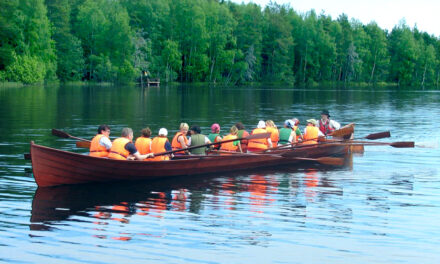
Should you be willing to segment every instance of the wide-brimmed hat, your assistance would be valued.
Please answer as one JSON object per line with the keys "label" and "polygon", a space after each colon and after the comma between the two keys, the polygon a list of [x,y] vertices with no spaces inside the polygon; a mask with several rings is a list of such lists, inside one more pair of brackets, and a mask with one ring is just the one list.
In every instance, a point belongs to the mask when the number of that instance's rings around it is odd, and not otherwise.
{"label": "wide-brimmed hat", "polygon": [[330,117],[329,111],[327,110],[323,110],[321,113],[321,115],[328,115],[326,116]]}
{"label": "wide-brimmed hat", "polygon": [[318,120],[313,119],[309,119],[308,118],[307,123],[311,123],[316,126],[318,122],[316,121]]}

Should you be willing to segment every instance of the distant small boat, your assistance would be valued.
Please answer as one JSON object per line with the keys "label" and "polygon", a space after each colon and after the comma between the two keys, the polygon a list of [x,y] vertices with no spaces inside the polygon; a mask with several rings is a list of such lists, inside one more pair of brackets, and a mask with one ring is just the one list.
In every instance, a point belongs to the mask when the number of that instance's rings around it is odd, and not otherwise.
{"label": "distant small boat", "polygon": [[348,152],[348,147],[340,144],[333,144],[313,145],[289,150],[289,157],[267,154],[269,155],[257,154],[253,155],[245,154],[224,155],[190,156],[184,159],[164,161],[150,161],[152,162],[116,160],[94,157],[51,148],[31,143],[31,157],[34,177],[38,187],[44,187],[69,184],[77,184],[93,182],[103,182],[127,180],[142,180],[185,175],[192,175],[244,170],[290,164],[297,165],[308,161],[298,160],[293,157],[314,158],[329,156],[343,155]]}

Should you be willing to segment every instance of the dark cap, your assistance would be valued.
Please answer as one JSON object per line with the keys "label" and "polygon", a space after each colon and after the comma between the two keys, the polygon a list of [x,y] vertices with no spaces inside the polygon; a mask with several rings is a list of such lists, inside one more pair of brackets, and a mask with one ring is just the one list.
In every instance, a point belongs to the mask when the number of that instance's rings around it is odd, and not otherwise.
{"label": "dark cap", "polygon": [[327,110],[323,110],[321,113],[321,115],[328,115],[326,116],[330,117],[329,111]]}

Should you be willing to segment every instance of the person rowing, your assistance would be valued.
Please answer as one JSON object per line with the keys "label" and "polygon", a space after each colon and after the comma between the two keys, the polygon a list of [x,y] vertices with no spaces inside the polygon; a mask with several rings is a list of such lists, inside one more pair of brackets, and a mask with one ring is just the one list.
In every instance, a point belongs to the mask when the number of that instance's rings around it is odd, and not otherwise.
{"label": "person rowing", "polygon": [[90,144],[90,148],[89,155],[95,157],[108,157],[110,149],[111,149],[112,145],[112,143],[109,137],[110,133],[110,129],[108,125],[100,125],[98,128],[98,133],[92,140]]}
{"label": "person rowing", "polygon": [[[211,127],[211,132],[208,136],[208,139],[213,143],[214,143],[218,142],[222,140],[222,137],[220,135],[220,125],[216,123],[214,123]],[[220,149],[220,144],[219,144],[214,145],[214,149]]]}
{"label": "person rowing", "polygon": [[[238,131],[237,135],[239,139],[240,138],[244,138],[250,135],[249,132],[246,131],[244,125],[240,122],[238,122],[234,125],[237,127]],[[241,140],[240,142],[242,150],[245,154],[247,152],[247,148],[248,140]]]}
{"label": "person rowing", "polygon": [[336,130],[340,129],[341,125],[339,123],[334,120],[330,119],[330,115],[328,110],[323,110],[321,113],[321,118],[319,122],[319,130],[326,136],[330,134]]}
{"label": "person rowing", "polygon": [[[189,128],[188,124],[186,123],[181,123],[179,129],[180,131],[176,133],[172,141],[172,149],[174,150],[187,148],[189,144],[188,142],[187,135]],[[184,151],[180,151],[175,153],[177,155],[183,155],[188,153]]]}
{"label": "person rowing", "polygon": [[279,132],[275,124],[272,120],[267,120],[266,123],[266,131],[271,133],[271,137],[272,144],[274,148],[278,146],[277,145],[279,140]]}
{"label": "person rowing", "polygon": [[[212,142],[205,135],[201,134],[201,130],[199,126],[192,126],[190,130],[191,134],[188,144],[190,146],[197,146],[202,145],[209,144]],[[201,147],[199,148],[191,149],[190,152],[194,155],[205,155],[206,153],[206,149],[205,147]]]}
{"label": "person rowing", "polygon": [[314,119],[310,119],[308,120],[307,121],[307,125],[304,130],[303,141],[302,143],[305,144],[316,144],[318,143],[318,139],[320,136],[324,136],[324,134],[320,131],[318,127],[315,126],[319,123]]}
{"label": "person rowing", "polygon": [[[272,142],[270,138],[271,137],[267,138],[257,139],[252,139],[248,141],[248,152],[255,152],[268,149],[268,148],[272,148]],[[252,131],[251,135],[267,133],[265,121],[259,121],[257,128]]]}
{"label": "person rowing", "polygon": [[112,146],[109,153],[108,157],[112,159],[121,160],[142,160],[154,157],[154,153],[150,153],[143,155],[141,155],[132,142],[133,136],[133,130],[130,128],[123,128],[122,130],[121,137],[116,139],[112,142]]}
{"label": "person rowing", "polygon": [[[165,128],[161,128],[158,133],[158,136],[156,137],[152,140],[151,149],[153,153],[159,153],[168,151],[172,151],[172,147],[167,137],[168,133],[167,129]],[[173,154],[169,155],[165,155],[157,156],[152,159],[152,161],[160,161],[169,160],[172,155]]]}
{"label": "person rowing", "polygon": [[284,127],[280,129],[279,134],[279,145],[284,145],[294,143],[296,142],[296,132],[291,128],[294,127],[294,122],[291,120],[285,120],[284,125]]}
{"label": "person rowing", "polygon": [[[241,153],[243,152],[241,146],[241,144],[239,140],[230,142],[224,143],[222,143],[221,146],[220,150],[227,151],[236,152],[240,151]],[[230,130],[230,134],[229,134],[222,139],[225,140],[229,140],[236,139],[238,138],[237,133],[238,135],[238,130],[236,126],[232,126]]]}
{"label": "person rowing", "polygon": [[151,131],[149,127],[145,127],[147,128],[142,129],[141,133],[142,135],[136,139],[135,144],[136,149],[138,150],[141,155],[144,155],[152,152],[151,149],[151,145],[152,141],[151,136]]}
{"label": "person rowing", "polygon": [[295,132],[296,136],[296,142],[298,142],[298,141],[303,139],[303,136],[301,130],[300,131],[299,126],[300,122],[298,118],[292,118],[291,120],[293,123],[292,130]]}

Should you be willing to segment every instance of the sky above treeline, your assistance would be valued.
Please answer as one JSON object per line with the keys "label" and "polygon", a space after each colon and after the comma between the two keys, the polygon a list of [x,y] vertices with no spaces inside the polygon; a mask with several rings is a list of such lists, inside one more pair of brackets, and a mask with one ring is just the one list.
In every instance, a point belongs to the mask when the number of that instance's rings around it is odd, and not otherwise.
{"label": "sky above treeline", "polygon": [[[300,13],[304,13],[313,9],[319,14],[323,11],[334,19],[344,12],[350,19],[353,18],[358,20],[365,24],[374,21],[382,28],[391,31],[394,26],[399,24],[400,20],[405,19],[407,25],[412,28],[416,25],[419,30],[426,32],[437,37],[440,37],[440,17],[438,13],[440,9],[440,0],[330,0],[274,0],[279,4],[289,4],[296,11]],[[263,7],[268,4],[271,0],[230,0],[237,3],[246,3],[253,2]]]}

